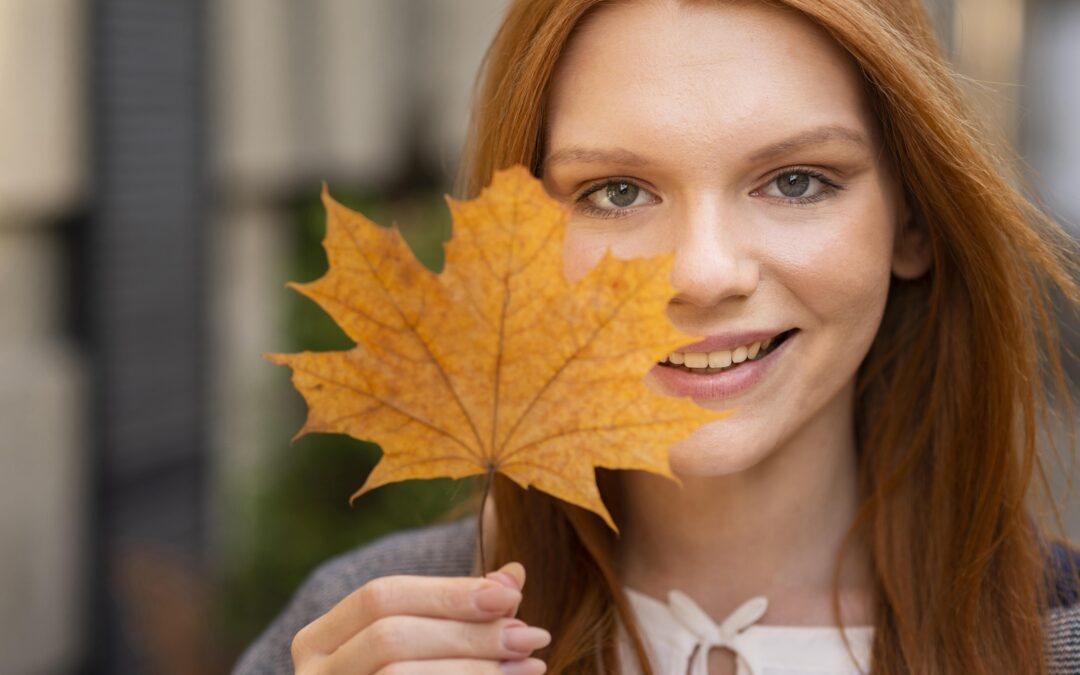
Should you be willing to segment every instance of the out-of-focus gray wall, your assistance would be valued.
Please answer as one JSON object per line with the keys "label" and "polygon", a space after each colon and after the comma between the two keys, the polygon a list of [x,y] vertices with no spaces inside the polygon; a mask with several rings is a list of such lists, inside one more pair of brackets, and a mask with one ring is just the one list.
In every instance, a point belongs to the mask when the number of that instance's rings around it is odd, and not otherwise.
{"label": "out-of-focus gray wall", "polygon": [[1022,104],[1025,116],[1022,143],[1025,154],[1036,174],[1035,178],[1050,206],[1075,236],[1080,236],[1080,193],[1076,181],[1077,169],[1080,165],[1080,127],[1075,120],[1080,107],[1080,3],[1069,0],[1043,0],[1029,9],[1030,33],[1039,38],[1030,41],[1024,70]]}

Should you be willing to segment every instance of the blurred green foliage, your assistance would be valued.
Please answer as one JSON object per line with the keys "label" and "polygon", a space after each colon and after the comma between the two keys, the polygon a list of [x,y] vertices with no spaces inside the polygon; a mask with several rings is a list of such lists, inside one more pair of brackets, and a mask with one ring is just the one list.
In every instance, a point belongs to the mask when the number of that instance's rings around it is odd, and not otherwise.
{"label": "blurred green foliage", "polygon": [[[411,481],[381,487],[349,505],[347,498],[361,486],[381,455],[377,446],[338,434],[311,434],[291,442],[286,434],[274,451],[264,480],[253,481],[246,503],[252,511],[239,518],[253,530],[243,533],[245,543],[223,572],[219,634],[227,651],[238,653],[274,619],[306,576],[325,560],[392,532],[466,515],[476,500],[476,482],[443,480]],[[443,265],[442,243],[450,237],[450,213],[441,193],[430,192],[389,201],[333,189],[334,198],[385,226],[394,220],[421,262],[437,272]],[[315,351],[348,349],[354,345],[316,303],[293,291],[282,291],[282,301],[287,303],[285,334],[289,337],[286,351]],[[316,191],[294,206],[294,260],[286,278],[299,281],[316,280],[328,266],[321,243],[325,230],[325,211]],[[298,429],[307,410],[302,398],[293,390],[296,424],[288,433]],[[283,386],[288,386],[288,369],[281,369]]]}

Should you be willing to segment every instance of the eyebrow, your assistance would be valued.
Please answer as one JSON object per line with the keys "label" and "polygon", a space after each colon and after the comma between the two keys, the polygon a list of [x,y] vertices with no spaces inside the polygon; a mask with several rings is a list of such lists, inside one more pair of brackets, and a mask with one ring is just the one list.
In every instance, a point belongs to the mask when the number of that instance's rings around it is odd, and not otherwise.
{"label": "eyebrow", "polygon": [[838,141],[861,146],[868,148],[869,144],[862,133],[850,128],[838,125],[826,125],[801,132],[778,142],[765,147],[752,154],[750,159],[755,162],[769,159],[788,152],[796,148]]}
{"label": "eyebrow", "polygon": [[545,158],[544,163],[547,166],[573,162],[588,163],[614,163],[635,166],[646,166],[652,164],[649,160],[633,152],[623,148],[601,149],[586,148],[579,146],[570,146],[554,152]]}
{"label": "eyebrow", "polygon": [[[794,135],[760,149],[750,156],[751,161],[758,162],[773,158],[797,148],[839,141],[868,148],[869,144],[862,132],[839,125],[826,125],[800,132]],[[638,154],[623,148],[600,149],[577,146],[568,146],[552,153],[545,158],[544,165],[549,166],[570,162],[593,163],[612,163],[633,166],[647,166],[651,164],[650,160]]]}

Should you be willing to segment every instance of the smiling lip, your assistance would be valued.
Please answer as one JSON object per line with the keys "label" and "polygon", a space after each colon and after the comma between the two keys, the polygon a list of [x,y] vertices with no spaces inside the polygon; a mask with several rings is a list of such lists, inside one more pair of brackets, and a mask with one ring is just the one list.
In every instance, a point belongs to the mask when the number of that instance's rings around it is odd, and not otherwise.
{"label": "smiling lip", "polygon": [[[795,331],[771,352],[753,361],[747,360],[730,369],[714,373],[694,373],[685,369],[656,365],[649,371],[667,394],[680,397],[690,397],[696,400],[716,400],[732,398],[747,391],[756,384],[771,370],[798,335],[799,331]],[[771,337],[777,333],[741,333],[715,336],[677,351],[701,351],[725,349],[714,345],[740,346],[747,342],[731,342],[732,339],[744,340],[749,336],[750,342]]]}

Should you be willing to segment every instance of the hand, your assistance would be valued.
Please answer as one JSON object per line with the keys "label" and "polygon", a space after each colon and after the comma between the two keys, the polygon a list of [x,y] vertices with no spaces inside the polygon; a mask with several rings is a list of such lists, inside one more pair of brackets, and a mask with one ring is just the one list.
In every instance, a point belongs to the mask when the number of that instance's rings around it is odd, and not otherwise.
{"label": "hand", "polygon": [[436,673],[460,675],[539,675],[547,669],[543,661],[528,656],[531,652],[550,643],[550,634],[541,628],[531,627],[514,617],[521,601],[526,570],[518,563],[510,563],[482,579],[466,577],[389,576],[372,580],[346,597],[325,614],[298,631],[292,643],[292,657],[296,675],[406,675]]}

